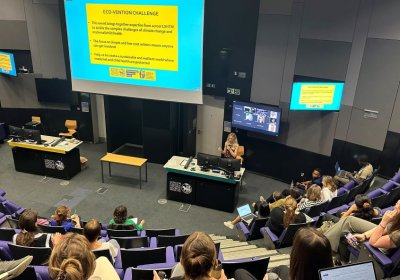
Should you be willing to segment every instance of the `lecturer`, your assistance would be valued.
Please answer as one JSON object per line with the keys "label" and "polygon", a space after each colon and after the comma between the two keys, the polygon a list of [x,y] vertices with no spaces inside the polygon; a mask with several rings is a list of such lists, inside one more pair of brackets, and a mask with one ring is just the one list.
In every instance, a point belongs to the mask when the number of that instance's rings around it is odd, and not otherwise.
{"label": "lecturer", "polygon": [[235,159],[236,158],[239,145],[237,139],[237,137],[235,133],[229,133],[223,149],[220,147],[219,146],[218,151],[222,153],[226,158],[231,158]]}

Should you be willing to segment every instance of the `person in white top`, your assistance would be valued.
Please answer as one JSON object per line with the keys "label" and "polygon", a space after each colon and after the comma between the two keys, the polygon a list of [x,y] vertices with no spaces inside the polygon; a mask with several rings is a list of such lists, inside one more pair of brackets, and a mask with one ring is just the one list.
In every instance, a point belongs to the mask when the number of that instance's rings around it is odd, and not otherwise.
{"label": "person in white top", "polygon": [[48,271],[52,280],[65,280],[69,279],[92,280],[120,280],[120,279],[116,271],[110,262],[105,257],[101,257],[96,260],[96,257],[90,249],[90,245],[87,239],[82,235],[75,233],[67,233],[64,237],[53,249],[49,260]]}
{"label": "person in white top", "polygon": [[337,187],[332,177],[330,176],[324,176],[322,180],[322,192],[321,190],[322,201],[330,201],[335,197],[337,197]]}

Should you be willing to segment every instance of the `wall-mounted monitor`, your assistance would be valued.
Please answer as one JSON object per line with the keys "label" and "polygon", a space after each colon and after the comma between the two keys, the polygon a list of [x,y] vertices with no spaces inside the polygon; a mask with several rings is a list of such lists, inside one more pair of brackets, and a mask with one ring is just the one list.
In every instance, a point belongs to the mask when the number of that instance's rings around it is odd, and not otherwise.
{"label": "wall-mounted monitor", "polygon": [[15,65],[14,56],[12,53],[4,52],[0,52],[0,74],[4,74],[13,76],[17,76],[16,66]]}
{"label": "wall-mounted monitor", "polygon": [[294,82],[292,88],[292,95],[290,105],[290,110],[327,111],[339,111],[344,88],[344,82]]}
{"label": "wall-mounted monitor", "polygon": [[281,109],[278,107],[270,106],[262,104],[253,103],[238,101],[233,101],[232,112],[232,127],[273,136],[278,136],[279,132],[281,113]]}

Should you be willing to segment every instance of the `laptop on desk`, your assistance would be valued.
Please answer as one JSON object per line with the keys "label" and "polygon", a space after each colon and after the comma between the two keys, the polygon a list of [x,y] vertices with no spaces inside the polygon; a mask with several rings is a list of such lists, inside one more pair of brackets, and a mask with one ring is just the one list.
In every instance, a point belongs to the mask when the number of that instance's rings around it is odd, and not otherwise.
{"label": "laptop on desk", "polygon": [[338,162],[335,163],[335,168],[336,174],[337,176],[345,178],[346,176],[346,172],[345,170],[341,170],[340,166]]}
{"label": "laptop on desk", "polygon": [[236,208],[240,217],[245,223],[250,224],[253,219],[257,217],[256,215],[252,213],[251,209],[249,204],[246,204]]}
{"label": "laptop on desk", "polygon": [[319,269],[319,280],[345,280],[349,279],[354,280],[377,280],[376,275],[372,260],[367,262],[364,262],[341,266],[323,269]]}

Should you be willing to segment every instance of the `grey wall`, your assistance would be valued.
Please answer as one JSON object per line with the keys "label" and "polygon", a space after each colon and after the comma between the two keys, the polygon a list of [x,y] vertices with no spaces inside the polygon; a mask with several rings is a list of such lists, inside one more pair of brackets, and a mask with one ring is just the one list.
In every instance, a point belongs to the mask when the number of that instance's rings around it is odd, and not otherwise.
{"label": "grey wall", "polygon": [[[398,95],[400,78],[400,1],[392,0],[323,0],[285,1],[261,0],[260,12],[253,77],[251,101],[281,106],[283,112],[282,135],[277,138],[266,137],[269,141],[274,141],[293,147],[329,156],[332,151],[333,140],[338,139],[382,151],[385,142],[387,131],[400,132],[400,99]],[[288,110],[291,93],[291,87],[294,75],[300,75],[345,81],[345,89],[340,112],[301,112]],[[379,111],[377,119],[365,118],[364,109]]]}

